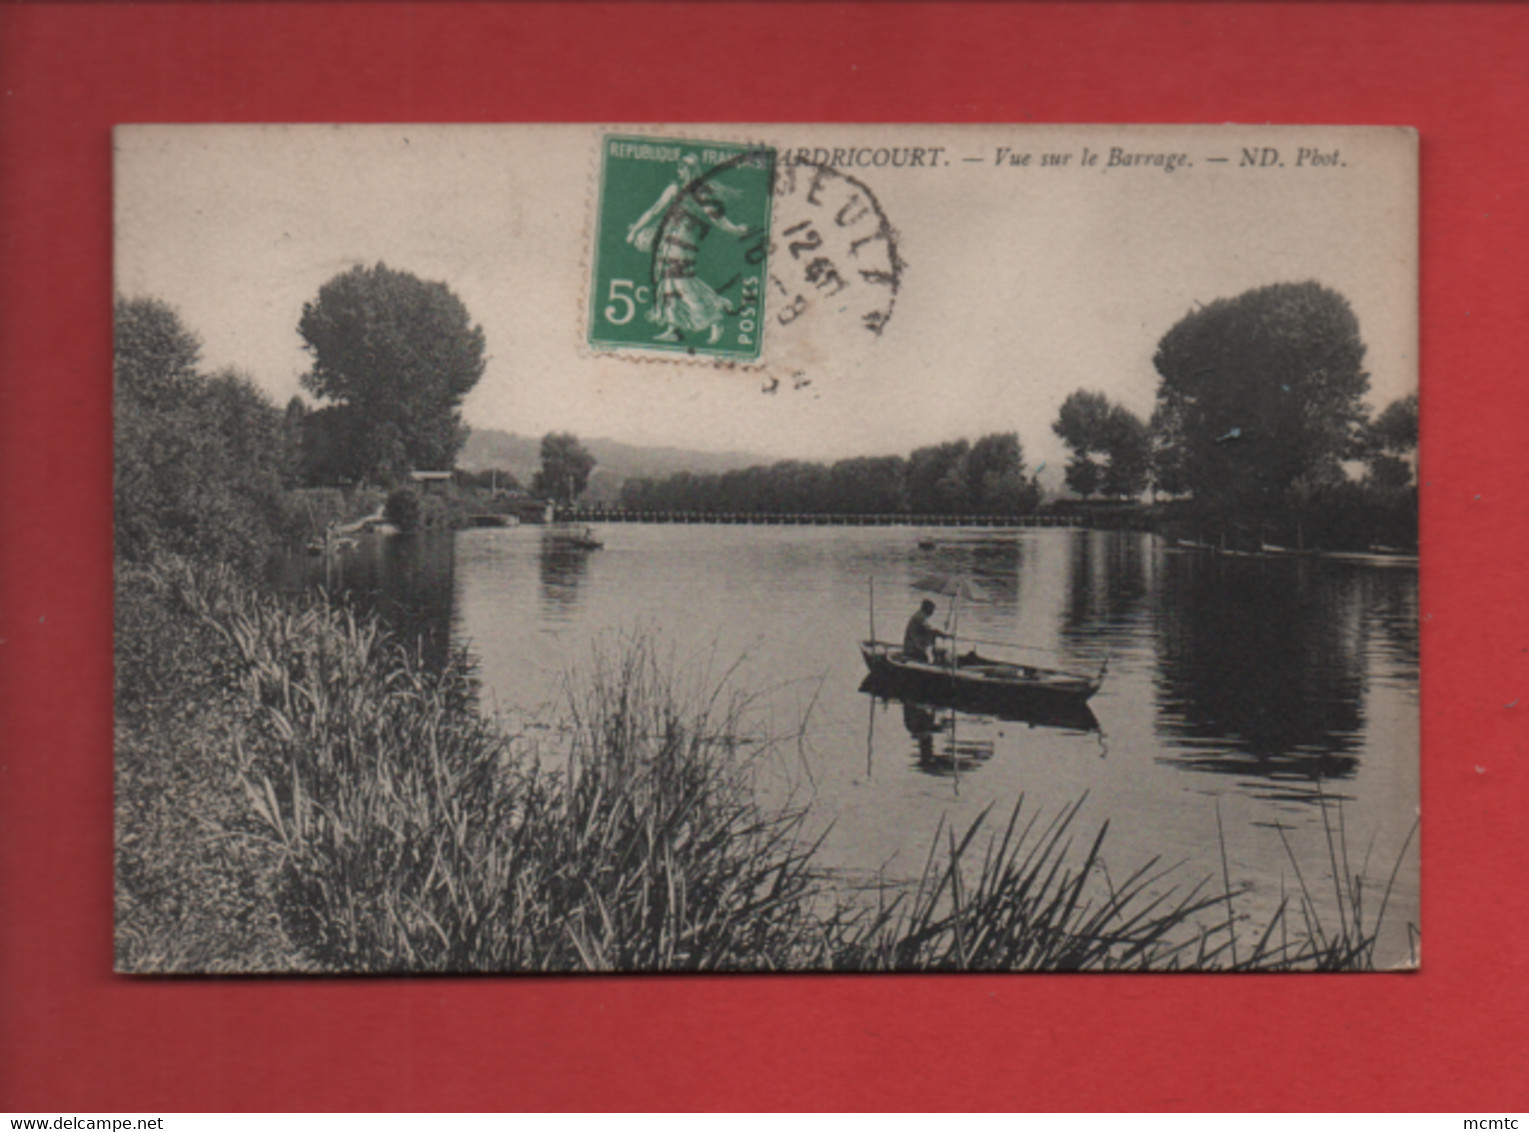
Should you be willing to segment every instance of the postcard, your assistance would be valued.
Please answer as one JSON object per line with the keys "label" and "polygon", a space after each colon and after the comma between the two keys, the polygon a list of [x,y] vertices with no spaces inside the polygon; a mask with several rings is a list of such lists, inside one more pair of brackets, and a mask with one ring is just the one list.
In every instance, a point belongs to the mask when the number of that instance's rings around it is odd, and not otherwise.
{"label": "postcard", "polygon": [[639,124],[118,126],[115,145],[116,965],[121,972],[1072,971],[1382,971],[1419,965],[1417,134],[1396,127]]}

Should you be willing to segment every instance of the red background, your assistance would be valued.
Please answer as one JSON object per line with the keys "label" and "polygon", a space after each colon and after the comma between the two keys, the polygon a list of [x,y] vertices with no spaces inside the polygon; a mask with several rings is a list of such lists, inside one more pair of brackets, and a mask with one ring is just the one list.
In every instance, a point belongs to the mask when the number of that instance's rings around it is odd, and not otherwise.
{"label": "red background", "polygon": [[[1529,9],[1511,5],[1231,4],[531,6],[288,3],[0,4],[0,734],[0,1108],[74,1110],[671,1107],[1315,1108],[1520,1110],[1529,1107],[1529,1000],[1524,723],[1529,708],[1529,606],[1523,601],[1529,479],[1523,449],[1529,292],[1523,191],[1529,179]],[[111,974],[110,126],[123,121],[820,120],[1384,123],[1416,125],[1422,136],[1424,588],[1424,972],[1378,977],[661,977],[368,980],[157,980]]]}

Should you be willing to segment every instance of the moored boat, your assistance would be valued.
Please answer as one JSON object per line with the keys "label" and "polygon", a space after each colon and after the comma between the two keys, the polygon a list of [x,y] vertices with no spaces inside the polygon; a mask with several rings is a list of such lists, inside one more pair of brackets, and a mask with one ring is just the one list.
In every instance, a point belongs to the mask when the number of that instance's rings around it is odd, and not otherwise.
{"label": "moored boat", "polygon": [[1309,558],[1318,556],[1320,551],[1316,549],[1293,548],[1269,543],[1261,543],[1261,553],[1266,556],[1275,557]]}
{"label": "moored boat", "polygon": [[1420,562],[1417,554],[1364,552],[1323,552],[1322,558],[1332,561],[1363,565],[1386,567],[1405,567],[1416,568]]}

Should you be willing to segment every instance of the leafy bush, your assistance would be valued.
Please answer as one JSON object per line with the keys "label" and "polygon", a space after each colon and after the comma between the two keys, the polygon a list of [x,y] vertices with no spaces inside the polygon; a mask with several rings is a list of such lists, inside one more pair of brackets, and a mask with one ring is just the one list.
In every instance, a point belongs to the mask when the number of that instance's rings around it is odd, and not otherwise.
{"label": "leafy bush", "polygon": [[116,311],[115,403],[115,553],[126,562],[144,562],[163,552],[253,566],[263,559],[280,528],[288,438],[284,417],[245,376],[232,370],[205,377],[196,371],[199,343],[168,306],[153,299],[118,300]]}
{"label": "leafy bush", "polygon": [[388,495],[384,507],[384,515],[387,521],[401,531],[412,532],[420,529],[421,499],[418,492],[409,488],[397,488]]}

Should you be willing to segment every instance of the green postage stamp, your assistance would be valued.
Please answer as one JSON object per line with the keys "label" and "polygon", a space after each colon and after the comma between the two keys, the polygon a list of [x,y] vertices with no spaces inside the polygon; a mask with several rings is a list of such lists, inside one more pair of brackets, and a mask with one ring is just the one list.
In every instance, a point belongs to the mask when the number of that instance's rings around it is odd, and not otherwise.
{"label": "green postage stamp", "polygon": [[774,151],[765,147],[658,137],[608,135],[603,140],[588,322],[588,344],[600,350],[648,350],[746,362],[759,360],[768,251]]}

